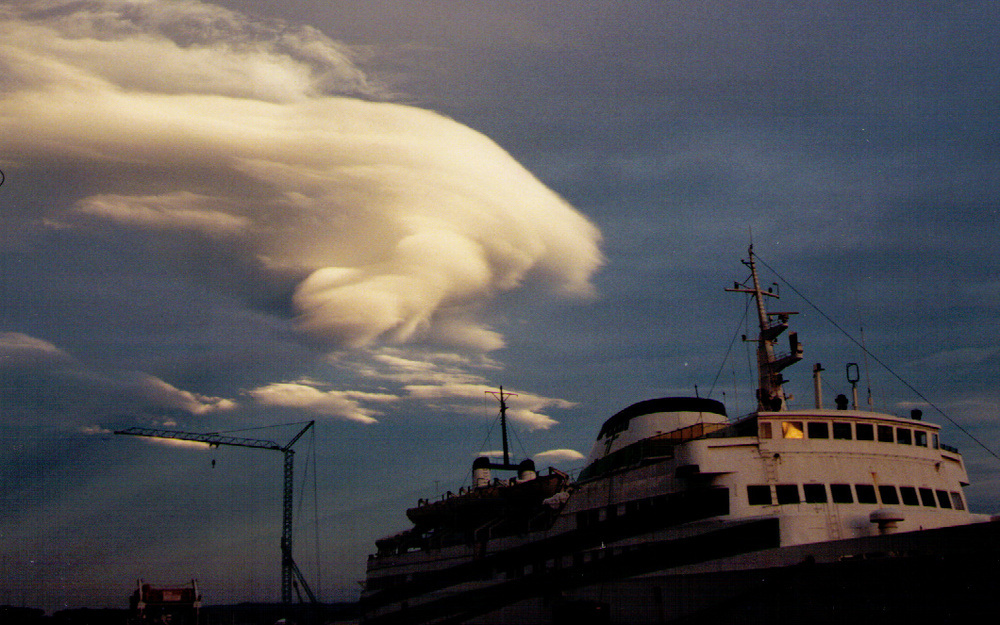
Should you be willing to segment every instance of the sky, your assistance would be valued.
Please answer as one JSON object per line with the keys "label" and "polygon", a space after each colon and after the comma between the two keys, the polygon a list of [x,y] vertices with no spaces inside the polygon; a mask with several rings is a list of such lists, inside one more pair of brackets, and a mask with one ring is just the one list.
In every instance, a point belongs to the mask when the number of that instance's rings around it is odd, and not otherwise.
{"label": "sky", "polygon": [[0,489],[0,603],[46,608],[124,607],[137,577],[159,584],[198,579],[208,604],[278,600],[281,457],[263,449],[166,444],[112,433],[133,425],[288,441],[310,421],[317,422],[296,444],[296,559],[323,601],[354,600],[376,538],[408,528],[406,507],[468,482],[474,456],[499,450],[495,388],[509,390],[512,452],[567,471],[578,470],[602,421],[631,403],[652,397],[697,394],[723,400],[733,418],[753,410],[743,297],[723,290],[748,277],[742,260],[752,240],[766,285],[775,281],[805,349],[805,362],[785,372],[796,406],[812,406],[811,363],[824,364],[824,397],[849,392],[845,364],[859,362],[875,408],[897,415],[918,406],[965,455],[972,483],[965,492],[975,512],[1000,512],[1000,341],[1000,241],[997,237],[1000,171],[1000,15],[990,2],[602,1],[323,1],[14,0],[0,6]]}

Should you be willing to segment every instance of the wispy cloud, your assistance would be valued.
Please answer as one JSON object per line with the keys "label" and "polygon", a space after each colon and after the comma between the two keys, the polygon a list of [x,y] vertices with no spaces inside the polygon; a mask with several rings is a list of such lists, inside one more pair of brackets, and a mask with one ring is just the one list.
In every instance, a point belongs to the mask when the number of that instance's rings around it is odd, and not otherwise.
{"label": "wispy cloud", "polygon": [[300,382],[276,383],[251,390],[247,393],[262,405],[305,410],[318,415],[339,418],[362,423],[376,423],[379,412],[363,406],[363,403],[384,403],[398,400],[394,395],[351,391],[321,390],[312,385]]}
{"label": "wispy cloud", "polygon": [[534,459],[539,462],[557,463],[568,462],[573,462],[585,459],[585,455],[573,449],[552,449],[534,455]]}
{"label": "wispy cloud", "polygon": [[[20,333],[0,333],[0,371],[5,381],[3,394],[5,418],[23,423],[56,419],[61,421],[48,425],[64,425],[81,422],[92,423],[95,418],[109,419],[121,413],[146,415],[179,413],[195,417],[234,410],[238,404],[231,399],[208,396],[179,388],[153,375],[143,372],[104,370],[87,365],[50,342]],[[100,426],[88,425],[85,433],[98,433]]]}

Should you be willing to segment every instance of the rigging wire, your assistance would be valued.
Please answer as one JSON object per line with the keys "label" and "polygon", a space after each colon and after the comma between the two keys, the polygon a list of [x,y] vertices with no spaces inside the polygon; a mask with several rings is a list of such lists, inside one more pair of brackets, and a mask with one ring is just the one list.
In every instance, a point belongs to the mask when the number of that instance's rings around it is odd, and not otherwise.
{"label": "rigging wire", "polygon": [[786,279],[763,260],[758,254],[754,253],[757,260],[783,282],[805,302],[817,312],[873,360],[880,365],[896,379],[959,430],[997,460],[1000,460],[1000,456],[968,430],[952,418],[939,407],[903,378],[877,356],[871,352],[861,343],[811,301],[807,298]]}
{"label": "rigging wire", "polygon": [[713,381],[709,391],[707,397],[711,397],[731,352],[736,341],[737,336],[740,336],[740,329],[744,326],[751,299],[748,296],[745,300],[745,308],[741,319],[732,338]]}

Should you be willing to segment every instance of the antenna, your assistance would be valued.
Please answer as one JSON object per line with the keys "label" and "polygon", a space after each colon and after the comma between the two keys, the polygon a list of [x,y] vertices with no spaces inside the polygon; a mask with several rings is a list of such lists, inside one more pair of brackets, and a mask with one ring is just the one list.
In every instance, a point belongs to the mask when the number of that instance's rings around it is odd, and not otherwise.
{"label": "antenna", "polygon": [[865,344],[865,339],[863,323],[859,309],[859,324],[861,347],[864,358],[866,383],[867,387],[867,401],[869,409],[873,409],[873,401],[870,374],[870,368],[868,362],[868,351]]}

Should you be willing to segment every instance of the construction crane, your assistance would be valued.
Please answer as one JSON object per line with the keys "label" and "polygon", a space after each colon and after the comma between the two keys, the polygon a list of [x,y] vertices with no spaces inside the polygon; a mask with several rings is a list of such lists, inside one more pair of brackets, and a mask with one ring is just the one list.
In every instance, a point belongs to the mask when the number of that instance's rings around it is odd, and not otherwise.
{"label": "construction crane", "polygon": [[278,451],[284,454],[283,508],[281,544],[281,583],[282,603],[291,604],[293,584],[304,591],[313,605],[318,603],[316,598],[292,556],[293,530],[293,503],[294,451],[291,447],[314,425],[315,421],[310,421],[284,446],[269,440],[243,438],[213,433],[196,433],[139,427],[134,427],[114,432],[115,434],[201,442],[215,448],[223,445],[245,447]]}

